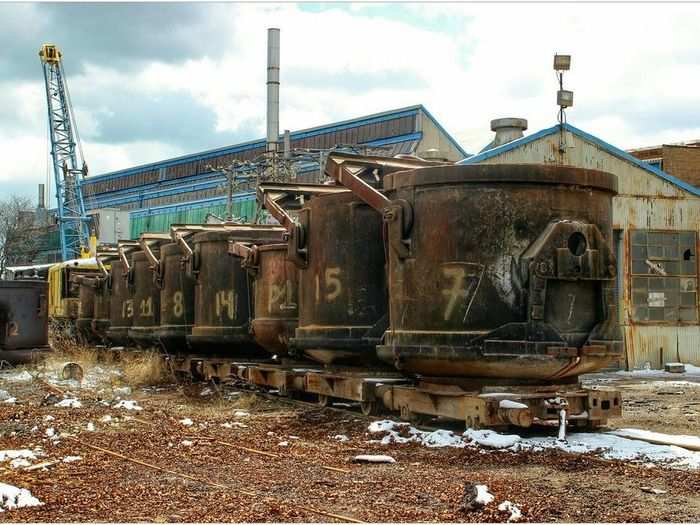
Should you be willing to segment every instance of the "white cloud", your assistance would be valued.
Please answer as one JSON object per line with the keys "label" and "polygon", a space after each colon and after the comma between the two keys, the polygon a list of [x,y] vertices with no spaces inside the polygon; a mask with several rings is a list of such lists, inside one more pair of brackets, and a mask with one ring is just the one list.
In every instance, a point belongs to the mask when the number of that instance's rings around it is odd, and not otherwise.
{"label": "white cloud", "polygon": [[[211,147],[222,145],[217,133],[236,133],[248,140],[264,136],[266,27],[276,26],[282,29],[281,128],[299,129],[422,102],[469,152],[476,152],[491,139],[490,119],[505,116],[527,117],[531,133],[556,122],[555,94],[557,87],[551,64],[554,51],[572,53],[572,70],[565,75],[565,86],[575,91],[575,105],[568,113],[569,122],[623,148],[700,138],[700,66],[700,50],[697,46],[700,5],[623,5],[573,4],[517,4],[449,4],[333,5],[315,13],[293,4],[227,4],[216,8],[217,20],[229,28],[227,35],[203,55],[180,62],[154,60],[135,73],[122,71],[108,61],[89,64],[68,79],[84,137],[95,136],[105,115],[118,110],[106,103],[114,89],[126,90],[135,97],[182,96],[183,104],[194,100],[215,115],[211,132]],[[11,163],[0,179],[35,178],[44,171],[45,111],[39,70],[36,82],[15,86],[0,84],[0,96],[12,102],[15,118],[0,124],[0,153],[5,158],[23,158],[24,162]],[[86,143],[84,149],[93,174],[197,150],[173,139],[172,128],[159,130],[155,122],[156,136],[130,143]]]}

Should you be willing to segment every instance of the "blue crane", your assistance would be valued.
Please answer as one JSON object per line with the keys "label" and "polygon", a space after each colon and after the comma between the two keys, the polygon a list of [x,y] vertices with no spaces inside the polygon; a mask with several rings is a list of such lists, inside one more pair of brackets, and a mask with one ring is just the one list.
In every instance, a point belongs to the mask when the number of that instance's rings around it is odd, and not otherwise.
{"label": "blue crane", "polygon": [[44,44],[39,53],[44,73],[52,155],[58,211],[58,220],[62,260],[76,259],[84,255],[90,238],[89,229],[89,219],[86,215],[81,189],[81,179],[87,176],[87,165],[84,160],[69,93],[65,80],[62,62],[62,54],[54,44]]}

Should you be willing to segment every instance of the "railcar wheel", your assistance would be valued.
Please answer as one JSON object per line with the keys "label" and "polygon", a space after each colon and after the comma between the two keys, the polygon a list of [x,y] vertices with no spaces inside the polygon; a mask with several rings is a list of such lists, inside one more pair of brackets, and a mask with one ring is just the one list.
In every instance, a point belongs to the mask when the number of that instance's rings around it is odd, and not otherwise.
{"label": "railcar wheel", "polygon": [[331,400],[330,396],[325,395],[321,394],[318,394],[318,405],[323,408],[327,407],[331,405]]}
{"label": "railcar wheel", "polygon": [[367,416],[371,416],[378,415],[381,411],[377,401],[375,400],[369,400],[360,402],[360,408],[363,415]]}

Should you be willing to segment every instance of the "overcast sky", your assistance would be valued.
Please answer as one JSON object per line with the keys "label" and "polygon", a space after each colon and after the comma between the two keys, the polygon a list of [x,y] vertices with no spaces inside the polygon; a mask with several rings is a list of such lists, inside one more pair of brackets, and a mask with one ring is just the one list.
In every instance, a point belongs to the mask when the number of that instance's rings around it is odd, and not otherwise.
{"label": "overcast sky", "polygon": [[573,54],[572,70],[565,76],[565,87],[575,92],[575,105],[568,113],[568,122],[623,149],[700,138],[700,5],[617,4],[156,4],[0,4],[0,154],[4,165],[0,173],[0,193],[19,193],[34,197],[37,184],[46,179],[48,158],[46,104],[38,51],[42,42],[54,42],[64,51],[64,65],[85,153],[92,175],[183,154],[264,137],[265,122],[266,27],[281,28],[281,127],[294,130],[419,103],[424,104],[468,152],[477,152],[491,140],[490,119],[507,116],[528,118],[531,133],[556,123],[554,56],[555,51]]}

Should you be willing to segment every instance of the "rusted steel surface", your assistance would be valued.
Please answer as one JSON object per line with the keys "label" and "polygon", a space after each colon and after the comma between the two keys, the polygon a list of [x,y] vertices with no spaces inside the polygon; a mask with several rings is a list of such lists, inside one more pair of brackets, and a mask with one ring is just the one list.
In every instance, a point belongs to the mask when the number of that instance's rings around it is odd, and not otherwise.
{"label": "rusted steel surface", "polygon": [[189,343],[198,351],[228,353],[232,355],[263,354],[262,350],[255,342],[250,330],[250,320],[253,314],[252,295],[248,273],[241,265],[241,259],[228,254],[229,242],[241,241],[256,244],[280,243],[285,230],[279,226],[259,225],[232,226],[215,231],[203,231],[193,236],[194,249],[190,262],[190,269],[196,280],[195,289],[195,308],[194,325],[188,339]]}
{"label": "rusted steel surface", "polygon": [[79,287],[79,299],[78,316],[76,320],[76,327],[81,337],[86,341],[91,342],[95,342],[96,338],[92,330],[92,325],[94,317],[95,297],[97,276],[93,277],[81,276],[77,278]]}
{"label": "rusted steel surface", "polygon": [[109,340],[112,345],[126,345],[130,343],[128,331],[132,325],[134,308],[133,301],[133,289],[131,277],[131,272],[129,272],[131,253],[138,247],[138,243],[131,241],[120,243],[120,261],[113,261],[111,265],[109,282],[110,292],[110,324],[107,334]]}
{"label": "rusted steel surface", "polygon": [[249,247],[241,243],[234,243],[231,247],[230,251],[238,254],[242,259],[242,264],[253,278],[254,290],[254,318],[251,324],[254,339],[259,345],[272,354],[282,357],[287,355],[289,340],[293,337],[298,323],[298,270],[295,264],[287,259],[287,244],[273,244]]}
{"label": "rusted steel surface", "polygon": [[191,273],[186,272],[184,255],[178,241],[161,246],[159,262],[159,274],[162,282],[160,292],[160,325],[156,333],[159,340],[169,352],[179,353],[186,350],[187,343],[186,338],[191,332],[194,321],[194,292],[195,280]]}
{"label": "rusted steel surface", "polygon": [[313,359],[324,363],[369,364],[376,359],[375,346],[380,340],[386,326],[386,297],[385,256],[382,238],[382,216],[349,192],[312,197],[299,212],[299,226],[304,238],[290,238],[290,250],[298,255],[296,259],[300,266],[299,281],[299,326],[291,343],[297,353],[303,352]]}
{"label": "rusted steel surface", "polygon": [[105,342],[110,323],[110,302],[109,275],[106,277],[100,276],[95,279],[94,306],[94,315],[91,324],[92,332],[99,342]]}
{"label": "rusted steel surface", "polygon": [[[151,269],[151,264],[148,257],[144,251],[140,250],[133,253],[131,267],[131,277],[133,289],[133,315],[132,324],[128,331],[129,336],[138,346],[147,347],[157,342],[156,331],[160,323],[160,293],[159,278]],[[158,247],[151,247],[155,255],[159,254]]]}
{"label": "rusted steel surface", "polygon": [[407,253],[390,248],[389,275],[391,323],[384,345],[377,349],[381,358],[407,372],[438,377],[481,377],[559,380],[601,368],[621,353],[615,291],[616,262],[611,248],[612,198],[616,190],[615,176],[598,171],[539,165],[479,165],[429,168],[391,174],[383,180],[391,201],[411,210],[412,222],[392,227],[393,215],[386,213],[390,246],[403,245]]}
{"label": "rusted steel surface", "polygon": [[48,350],[48,283],[44,281],[16,280],[18,281],[0,281],[0,359],[13,363],[28,362],[33,357],[34,351],[38,352]]}

